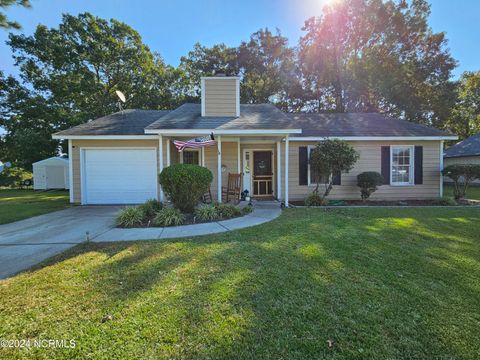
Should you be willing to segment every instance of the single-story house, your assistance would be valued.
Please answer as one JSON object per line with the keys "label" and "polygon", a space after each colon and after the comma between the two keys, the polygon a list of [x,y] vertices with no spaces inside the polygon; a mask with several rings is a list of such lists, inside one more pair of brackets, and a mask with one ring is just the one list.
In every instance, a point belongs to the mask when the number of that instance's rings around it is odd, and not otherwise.
{"label": "single-story house", "polygon": [[[308,162],[309,151],[320,141],[326,138],[337,138],[346,140],[360,153],[360,158],[351,172],[337,176],[330,199],[359,199],[360,195],[355,176],[364,171],[377,171],[383,174],[386,183],[371,198],[375,200],[427,199],[442,196],[442,182],[443,140],[458,139],[454,135],[429,127],[375,113],[345,113],[323,114],[285,113],[270,104],[240,104],[240,77],[213,76],[201,78],[201,104],[187,103],[171,111],[155,110],[125,110],[54,134],[52,138],[68,140],[70,168],[70,202],[82,204],[99,204],[138,203],[150,198],[165,199],[157,179],[163,168],[175,163],[193,163],[209,168],[214,176],[211,188],[212,196],[221,202],[221,187],[226,186],[228,173],[242,173],[243,187],[254,197],[272,197],[286,202],[304,199],[314,188]],[[208,135],[213,132],[217,145],[178,153],[173,140],[185,140]]]}
{"label": "single-story house", "polygon": [[[469,137],[458,143],[446,149],[444,153],[444,164],[445,166],[457,164],[476,164],[480,165],[480,133]],[[445,180],[451,182],[452,180],[446,177]],[[480,183],[478,179],[475,183]]]}
{"label": "single-story house", "polygon": [[68,189],[70,184],[69,177],[69,160],[62,157],[51,157],[34,163],[32,164],[33,170],[33,186],[34,190],[63,189]]}

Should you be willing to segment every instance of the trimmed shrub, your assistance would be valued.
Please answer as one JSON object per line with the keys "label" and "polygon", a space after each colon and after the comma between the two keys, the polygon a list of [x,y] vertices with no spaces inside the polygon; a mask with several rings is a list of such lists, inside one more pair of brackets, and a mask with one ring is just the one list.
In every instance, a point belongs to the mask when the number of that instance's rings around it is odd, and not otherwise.
{"label": "trimmed shrub", "polygon": [[443,198],[438,199],[436,203],[439,205],[444,206],[453,206],[457,205],[457,203],[454,198],[446,196],[442,197]]}
{"label": "trimmed shrub", "polygon": [[205,192],[207,192],[213,179],[213,175],[209,169],[197,165],[187,164],[177,164],[166,167],[159,176],[159,181],[164,192],[171,201],[175,207],[183,212],[192,213],[198,201]]}
{"label": "trimmed shrub", "polygon": [[230,204],[218,203],[217,203],[213,205],[216,209],[219,216],[219,218],[225,219],[229,219],[241,215],[241,213],[240,209]]}
{"label": "trimmed shrub", "polygon": [[143,222],[144,218],[144,213],[140,208],[136,207],[127,207],[121,210],[120,210],[116,217],[116,225],[118,226],[127,228],[141,226]]}
{"label": "trimmed shrub", "polygon": [[0,187],[4,187],[17,188],[21,187],[23,181],[32,179],[32,173],[18,167],[13,167],[9,168],[5,168],[3,172],[0,175]]}
{"label": "trimmed shrub", "polygon": [[306,206],[324,206],[328,205],[328,200],[324,198],[317,193],[314,192],[305,198],[304,202]]}
{"label": "trimmed shrub", "polygon": [[211,221],[219,219],[219,214],[216,207],[211,205],[209,206],[204,206],[196,209],[195,212],[195,216],[201,221]]}
{"label": "trimmed shrub", "polygon": [[155,199],[150,199],[145,202],[145,203],[138,205],[138,208],[143,212],[144,220],[148,220],[152,219],[163,207],[163,204],[159,201]]}
{"label": "trimmed shrub", "polygon": [[383,177],[380,173],[371,171],[372,172],[364,172],[357,175],[357,186],[360,187],[361,197],[364,201],[370,197],[370,195],[378,189],[378,186],[382,185],[384,181]]}
{"label": "trimmed shrub", "polygon": [[248,205],[244,207],[241,210],[242,215],[246,215],[252,213],[254,210],[253,206],[248,206]]}
{"label": "trimmed shrub", "polygon": [[153,220],[153,225],[156,226],[166,227],[169,226],[175,226],[182,225],[185,220],[185,216],[181,212],[179,209],[173,208],[164,208],[158,212]]}
{"label": "trimmed shrub", "polygon": [[456,165],[451,165],[444,168],[442,174],[452,179],[454,183],[454,187],[453,192],[456,200],[464,198],[469,185],[477,179],[480,179],[480,165],[474,164],[454,164]]}

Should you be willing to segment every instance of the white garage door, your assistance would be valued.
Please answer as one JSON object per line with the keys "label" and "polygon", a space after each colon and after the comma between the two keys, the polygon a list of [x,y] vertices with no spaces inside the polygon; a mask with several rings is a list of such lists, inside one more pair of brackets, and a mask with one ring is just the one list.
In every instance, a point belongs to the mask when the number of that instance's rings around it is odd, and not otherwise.
{"label": "white garage door", "polygon": [[153,149],[85,149],[83,155],[84,166],[83,183],[83,203],[88,204],[131,204],[140,203],[153,198],[157,198],[157,178],[156,151]]}

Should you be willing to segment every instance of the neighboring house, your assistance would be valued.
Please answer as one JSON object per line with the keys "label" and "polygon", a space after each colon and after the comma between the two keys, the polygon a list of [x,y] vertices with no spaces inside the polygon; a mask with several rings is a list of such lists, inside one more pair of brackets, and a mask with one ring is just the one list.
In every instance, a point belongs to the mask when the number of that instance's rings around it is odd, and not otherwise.
{"label": "neighboring house", "polygon": [[34,190],[63,189],[69,189],[69,160],[61,157],[51,157],[32,164],[33,170],[33,186]]}
{"label": "neighboring house", "polygon": [[[185,104],[172,111],[126,110],[53,134],[54,139],[68,139],[70,160],[71,202],[85,204],[138,203],[150,198],[165,199],[156,179],[164,167],[180,162],[198,164],[209,168],[214,176],[211,190],[214,198],[221,201],[221,187],[226,185],[228,173],[243,173],[243,187],[254,197],[274,197],[283,201],[301,200],[311,193],[315,186],[311,181],[308,160],[309,151],[320,141],[326,138],[338,138],[346,140],[359,152],[360,158],[352,171],[337,178],[330,199],[360,199],[360,193],[356,183],[356,176],[363,171],[375,171],[383,173],[386,182],[371,198],[376,200],[425,199],[442,196],[442,182],[441,174],[443,141],[458,138],[437,129],[372,113],[340,114],[287,114],[269,104],[240,104],[240,79],[236,77],[204,77],[201,81],[201,104]],[[185,140],[205,135],[214,134],[217,145],[197,150],[189,150],[179,153],[173,145],[173,140]]]}
{"label": "neighboring house", "polygon": [[[456,144],[446,149],[444,153],[444,166],[456,164],[480,164],[480,133],[475,135],[471,136]],[[446,177],[445,176],[445,180],[451,182],[452,180]],[[477,179],[476,183],[480,183]]]}

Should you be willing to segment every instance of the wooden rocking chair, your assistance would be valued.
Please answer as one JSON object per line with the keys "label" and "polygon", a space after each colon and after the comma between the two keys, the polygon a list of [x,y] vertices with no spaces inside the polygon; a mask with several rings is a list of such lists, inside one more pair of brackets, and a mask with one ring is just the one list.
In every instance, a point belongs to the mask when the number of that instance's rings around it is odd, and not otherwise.
{"label": "wooden rocking chair", "polygon": [[242,182],[241,173],[228,173],[228,180],[227,187],[222,187],[222,201],[227,203],[231,200],[235,201],[236,205],[240,202]]}

